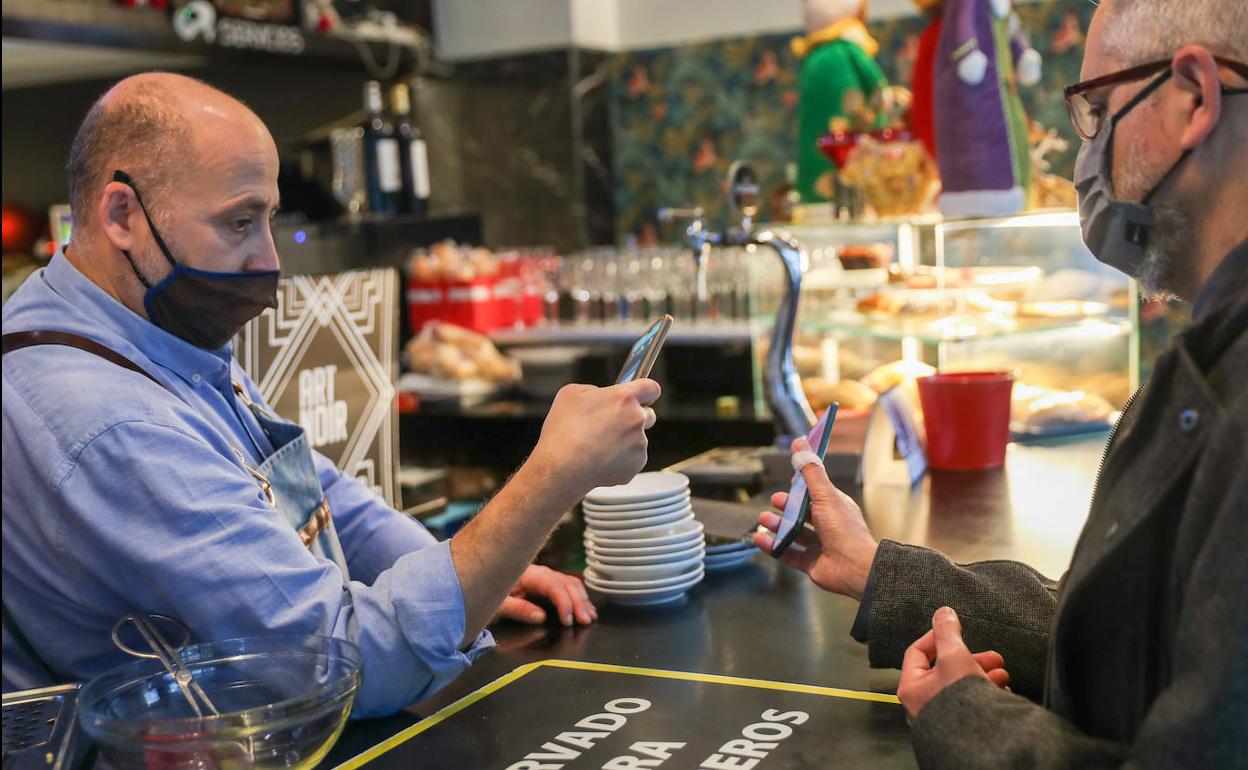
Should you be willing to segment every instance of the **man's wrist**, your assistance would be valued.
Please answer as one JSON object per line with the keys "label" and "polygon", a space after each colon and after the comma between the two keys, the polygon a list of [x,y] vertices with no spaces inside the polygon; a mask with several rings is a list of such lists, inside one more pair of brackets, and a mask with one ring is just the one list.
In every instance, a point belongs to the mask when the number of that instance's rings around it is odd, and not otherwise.
{"label": "man's wrist", "polygon": [[850,583],[851,591],[851,597],[860,602],[863,600],[871,571],[879,546],[878,542],[872,540],[862,548],[854,564],[854,575]]}
{"label": "man's wrist", "polygon": [[559,463],[536,451],[522,464],[511,481],[519,484],[531,494],[536,494],[559,509],[561,515],[584,497],[589,488],[567,464]]}

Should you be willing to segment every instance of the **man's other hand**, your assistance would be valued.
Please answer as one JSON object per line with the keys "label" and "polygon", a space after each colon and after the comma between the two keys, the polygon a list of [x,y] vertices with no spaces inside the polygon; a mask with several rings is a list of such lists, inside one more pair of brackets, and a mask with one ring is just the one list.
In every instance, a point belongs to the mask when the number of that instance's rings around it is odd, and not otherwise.
{"label": "man's other hand", "polygon": [[[779,558],[782,564],[806,573],[815,584],[826,590],[861,600],[877,547],[857,504],[830,481],[822,463],[809,462],[801,468],[811,502],[807,526],[799,532],[792,547],[786,550]],[[761,512],[758,521],[768,532],[755,532],[752,540],[763,552],[771,553],[781,517],[772,511]],[[788,502],[788,492],[777,492],[771,496],[771,504],[781,511]],[[800,437],[792,442],[792,453],[809,452],[811,448],[805,437]]]}
{"label": "man's other hand", "polygon": [[967,676],[980,676],[1008,690],[1009,674],[1005,669],[1003,657],[993,650],[972,654],[963,640],[961,625],[955,610],[944,606],[933,615],[932,628],[909,647],[903,659],[901,676],[897,694],[907,713],[908,720],[912,721],[927,703],[946,687]]}
{"label": "man's other hand", "polygon": [[559,572],[544,566],[529,565],[507,598],[503,600],[496,617],[531,624],[544,623],[548,612],[532,600],[544,599],[552,604],[561,624],[569,627],[575,623],[587,625],[597,620],[597,610],[590,601],[581,578]]}

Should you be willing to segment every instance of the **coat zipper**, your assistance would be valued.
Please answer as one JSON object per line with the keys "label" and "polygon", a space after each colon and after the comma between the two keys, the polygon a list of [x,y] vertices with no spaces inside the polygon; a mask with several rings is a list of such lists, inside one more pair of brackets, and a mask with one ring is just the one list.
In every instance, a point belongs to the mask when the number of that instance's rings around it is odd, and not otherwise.
{"label": "coat zipper", "polygon": [[1140,386],[1129,398],[1125,404],[1118,420],[1112,428],[1101,456],[1096,475],[1090,505],[1090,511],[1098,496],[1101,483],[1101,479],[1107,459],[1112,447],[1119,428],[1125,419],[1130,409],[1140,394],[1146,386]]}

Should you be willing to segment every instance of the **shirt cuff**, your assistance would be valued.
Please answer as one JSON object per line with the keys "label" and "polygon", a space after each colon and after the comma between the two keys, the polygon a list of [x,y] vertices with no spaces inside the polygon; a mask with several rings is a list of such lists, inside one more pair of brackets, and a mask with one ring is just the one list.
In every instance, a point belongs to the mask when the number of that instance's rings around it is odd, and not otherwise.
{"label": "shirt cuff", "polygon": [[482,631],[468,648],[461,650],[460,645],[466,630],[466,617],[463,591],[450,550],[450,541],[446,540],[401,557],[395,567],[400,567],[407,590],[395,594],[394,601],[408,643],[417,647],[427,647],[434,657],[461,664],[465,668],[495,644],[489,631]]}
{"label": "shirt cuff", "polygon": [[863,595],[856,615],[850,631],[851,638],[861,643],[867,643],[869,639],[870,620],[873,601],[873,594],[876,571],[874,559],[864,588]]}
{"label": "shirt cuff", "polygon": [[451,555],[448,540],[402,556],[391,569],[382,574],[371,590],[356,598],[358,611],[362,602],[372,605],[369,612],[358,612],[360,624],[387,614],[392,615],[396,636],[386,639],[384,629],[361,629],[361,636],[379,647],[377,656],[371,659],[366,650],[363,688],[353,716],[362,717],[386,714],[429,697],[452,681],[478,658],[494,646],[494,639],[488,631],[482,631],[466,649],[460,649],[466,629],[463,592]]}

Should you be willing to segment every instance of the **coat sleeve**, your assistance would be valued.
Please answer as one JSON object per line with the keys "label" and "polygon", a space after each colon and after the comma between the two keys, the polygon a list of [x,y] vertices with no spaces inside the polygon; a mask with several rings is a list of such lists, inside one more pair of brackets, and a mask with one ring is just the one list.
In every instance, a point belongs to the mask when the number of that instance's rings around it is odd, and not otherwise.
{"label": "coat sleeve", "polygon": [[[1248,767],[1248,588],[1248,560],[1242,550],[1248,539],[1248,474],[1241,442],[1232,437],[1248,435],[1248,422],[1240,414],[1236,428],[1226,434],[1229,439],[1209,448],[1219,455],[1219,467],[1239,468],[1234,476],[1223,481],[1227,494],[1209,510],[1211,525],[1184,584],[1174,646],[1169,656],[1171,678],[1148,708],[1132,744],[1116,744],[1092,737],[1053,713],[980,680],[964,679],[947,688],[928,703],[915,720],[913,738],[920,766],[926,768],[1094,768],[1118,767],[1145,770]],[[1225,467],[1220,463],[1239,456],[1237,461]]]}
{"label": "coat sleeve", "polygon": [[942,606],[953,606],[961,619],[967,644],[974,651],[994,649],[1003,655],[1011,675],[1011,687],[1017,692],[1037,699],[1042,692],[1050,632],[1056,609],[1057,584],[1023,563],[1008,561],[988,561],[959,565],[934,550],[885,540],[881,542],[870,574],[868,595],[864,597],[856,627],[865,627],[869,660],[872,667],[899,667],[906,648],[931,627],[932,614]]}

